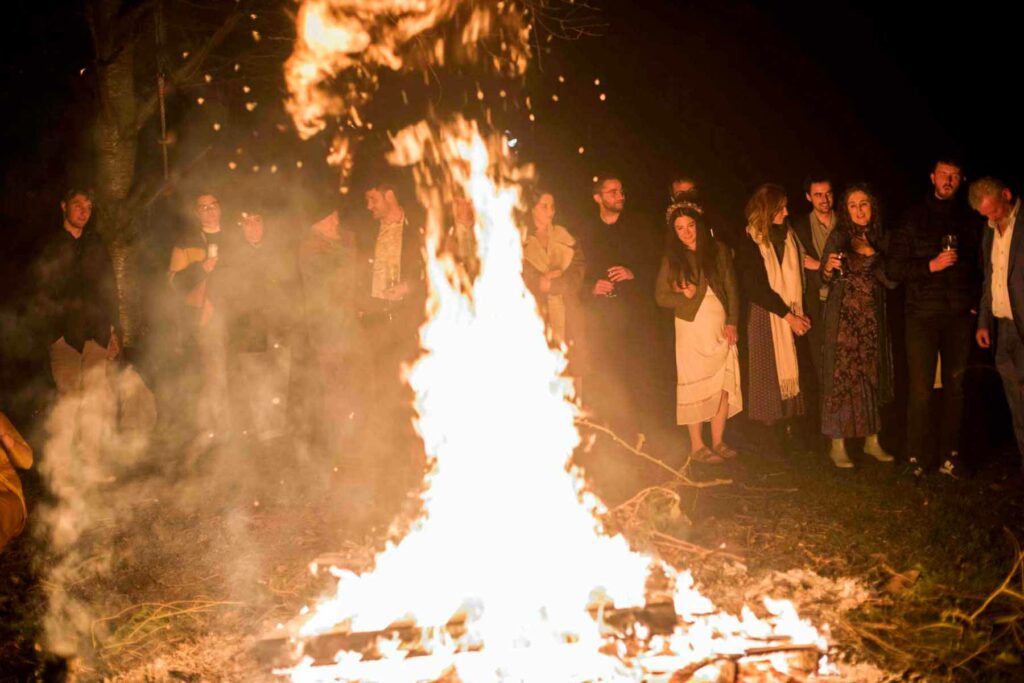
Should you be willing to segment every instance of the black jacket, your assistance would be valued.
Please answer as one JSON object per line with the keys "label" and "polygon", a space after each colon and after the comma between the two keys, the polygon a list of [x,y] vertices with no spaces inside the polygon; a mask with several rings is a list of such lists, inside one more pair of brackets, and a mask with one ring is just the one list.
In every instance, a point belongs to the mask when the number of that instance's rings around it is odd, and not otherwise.
{"label": "black jacket", "polygon": [[39,284],[34,313],[40,316],[42,327],[40,334],[46,344],[51,344],[63,336],[69,345],[81,351],[86,341],[91,339],[101,346],[108,344],[112,327],[118,329],[118,310],[116,286],[112,263],[106,246],[91,226],[87,226],[78,239],[62,228],[51,237],[36,265],[36,280]]}
{"label": "black jacket", "polygon": [[[909,315],[964,315],[977,305],[980,285],[979,250],[982,222],[974,212],[957,200],[939,200],[933,195],[907,212],[899,227],[892,235],[885,267],[887,278],[906,284],[906,310]],[[948,234],[957,235],[957,264],[937,273],[929,272],[929,262],[942,250],[942,237]]]}

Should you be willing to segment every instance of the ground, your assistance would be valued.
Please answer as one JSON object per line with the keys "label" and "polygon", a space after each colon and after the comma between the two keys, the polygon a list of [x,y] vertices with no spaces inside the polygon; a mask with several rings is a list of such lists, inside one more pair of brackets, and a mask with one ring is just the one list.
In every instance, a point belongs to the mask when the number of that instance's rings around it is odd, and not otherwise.
{"label": "ground", "polygon": [[[1024,525],[1022,492],[993,492],[989,486],[999,472],[995,464],[958,481],[936,475],[917,482],[899,466],[859,459],[855,470],[838,471],[822,456],[804,454],[769,460],[745,452],[732,464],[689,468],[693,480],[729,479],[730,484],[698,489],[682,485],[666,471],[600,436],[590,458],[593,485],[613,509],[607,524],[624,530],[634,546],[657,552],[673,563],[691,568],[702,590],[720,606],[732,611],[764,594],[792,598],[804,616],[829,629],[833,656],[844,665],[849,680],[1023,680],[1024,577],[1018,568],[1004,592],[995,595],[1021,555],[1017,542]],[[331,550],[336,561],[357,570],[368,567],[388,531],[357,514],[338,473],[312,458],[281,467],[282,448],[272,448],[255,455],[251,470],[259,475],[216,495],[199,496],[185,508],[141,495],[119,519],[109,519],[86,539],[77,581],[63,588],[88,608],[89,635],[79,646],[86,656],[68,661],[40,649],[47,590],[54,590],[43,572],[50,560],[39,537],[26,533],[0,555],[0,644],[0,680],[227,681],[274,680],[252,655],[252,644],[331,585],[308,571],[310,560]],[[675,435],[642,449],[676,468],[683,457],[673,452]],[[398,512],[399,501],[391,500],[381,518]]]}

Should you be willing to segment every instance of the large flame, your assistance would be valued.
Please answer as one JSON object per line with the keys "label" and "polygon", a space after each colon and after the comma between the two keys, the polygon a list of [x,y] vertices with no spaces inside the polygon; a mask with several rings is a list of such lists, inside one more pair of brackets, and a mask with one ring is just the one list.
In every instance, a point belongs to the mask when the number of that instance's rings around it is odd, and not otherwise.
{"label": "large flame", "polygon": [[[415,168],[420,201],[427,209],[428,320],[420,330],[422,354],[408,375],[416,394],[417,426],[432,464],[423,498],[424,513],[407,536],[378,555],[373,571],[362,575],[337,570],[337,594],[312,610],[294,636],[299,646],[327,630],[392,634],[396,622],[424,629],[416,656],[389,634],[376,638],[374,659],[343,649],[330,666],[308,659],[289,672],[295,681],[518,681],[531,682],[664,680],[681,669],[718,676],[718,667],[755,654],[761,671],[786,673],[791,661],[781,650],[794,645],[810,646],[814,660],[827,647],[824,639],[785,602],[765,600],[766,618],[745,609],[740,618],[717,613],[713,604],[694,589],[689,573],[679,574],[656,559],[631,551],[623,537],[605,534],[598,517],[606,511],[567,462],[580,439],[574,424],[576,411],[562,353],[549,348],[536,304],[523,283],[521,236],[511,217],[519,195],[501,139],[486,143],[475,125],[461,120],[443,127],[420,122],[395,136],[391,163]],[[456,0],[307,0],[299,14],[299,42],[287,68],[293,118],[303,135],[314,134],[340,105],[322,85],[359,56],[396,69],[400,43],[453,13]],[[443,206],[457,194],[469,198],[475,206],[479,274],[471,284],[439,247]],[[679,624],[669,635],[652,637],[640,626],[625,635],[605,625],[603,611],[640,606],[651,599],[644,589],[653,569],[662,574]],[[405,22],[388,21],[398,11]],[[458,633],[444,626],[460,622]]]}

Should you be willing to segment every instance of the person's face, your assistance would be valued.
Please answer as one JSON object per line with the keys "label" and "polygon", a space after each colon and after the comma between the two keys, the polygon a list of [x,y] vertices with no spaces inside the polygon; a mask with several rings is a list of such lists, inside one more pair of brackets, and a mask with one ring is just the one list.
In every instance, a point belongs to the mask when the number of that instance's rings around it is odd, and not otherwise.
{"label": "person's face", "polygon": [[774,215],[771,222],[775,225],[779,225],[783,223],[788,214],[787,202],[784,201],[779,209]]}
{"label": "person's face", "polygon": [[991,223],[998,223],[1006,218],[1012,212],[1012,196],[1009,191],[1004,189],[1000,194],[987,196],[983,198],[976,210]]}
{"label": "person's face", "polygon": [[70,198],[67,202],[62,202],[61,206],[65,221],[77,230],[82,230],[88,222],[91,216],[92,210],[92,203],[85,195],[77,194]]}
{"label": "person's face", "polygon": [[207,194],[199,196],[196,201],[196,211],[203,228],[216,228],[220,226],[221,211],[219,202],[215,196]]}
{"label": "person's face", "polygon": [[549,193],[544,193],[539,199],[532,209],[532,215],[534,223],[536,227],[549,227],[553,220],[555,213],[555,201],[553,196]]}
{"label": "person's face", "polygon": [[388,199],[390,192],[384,193],[376,189],[371,189],[365,193],[366,201],[366,207],[376,221],[383,220],[388,214],[390,210]]}
{"label": "person's face", "polygon": [[807,200],[812,204],[814,211],[820,214],[827,214],[832,211],[834,198],[833,191],[830,182],[821,182],[817,183],[812,183],[806,196]]}
{"label": "person's face", "polygon": [[847,199],[847,208],[851,220],[855,225],[863,227],[870,223],[872,216],[872,207],[871,200],[865,192],[861,191],[855,191]]}
{"label": "person's face", "polygon": [[614,179],[608,179],[602,184],[600,192],[594,196],[594,200],[605,210],[613,213],[617,213],[623,211],[625,200],[625,193],[621,181]]}
{"label": "person's face", "polygon": [[682,192],[688,192],[695,189],[695,183],[689,180],[678,180],[672,182],[671,191],[672,189],[672,198]]}
{"label": "person's face", "polygon": [[674,222],[674,228],[678,238],[684,246],[691,250],[696,250],[697,242],[697,227],[696,222],[692,217],[683,215],[676,218]]}
{"label": "person's face", "polygon": [[253,245],[261,244],[264,236],[264,226],[263,217],[259,214],[244,214],[242,222],[243,233],[247,242]]}
{"label": "person's face", "polygon": [[471,201],[463,198],[459,198],[454,201],[454,216],[456,224],[470,226],[475,223],[475,213],[473,205]]}
{"label": "person's face", "polygon": [[938,163],[930,176],[931,181],[934,187],[935,195],[938,199],[945,200],[952,198],[956,193],[962,181],[962,172],[958,167],[950,164]]}

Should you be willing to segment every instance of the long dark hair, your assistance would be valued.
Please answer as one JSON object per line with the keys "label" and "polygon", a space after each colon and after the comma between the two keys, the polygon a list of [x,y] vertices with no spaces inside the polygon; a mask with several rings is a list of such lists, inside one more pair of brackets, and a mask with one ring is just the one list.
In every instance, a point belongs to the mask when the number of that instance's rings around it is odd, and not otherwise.
{"label": "long dark hair", "polygon": [[[717,247],[714,239],[701,213],[692,206],[684,205],[670,208],[667,216],[666,253],[671,271],[675,277],[691,283],[697,284],[702,273],[709,281],[718,279]],[[692,218],[696,225],[696,269],[686,255],[689,250],[681,241],[676,233],[674,225],[676,220],[683,216]]]}
{"label": "long dark hair", "polygon": [[[875,194],[866,183],[861,182],[850,185],[844,190],[841,200],[840,208],[838,212],[838,227],[843,233],[847,241],[854,236],[863,233],[869,243],[873,248],[878,249],[882,236],[881,212],[878,199]],[[864,227],[856,225],[851,218],[848,203],[850,196],[857,192],[863,192],[867,197],[871,205],[871,218],[869,224]]]}

